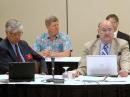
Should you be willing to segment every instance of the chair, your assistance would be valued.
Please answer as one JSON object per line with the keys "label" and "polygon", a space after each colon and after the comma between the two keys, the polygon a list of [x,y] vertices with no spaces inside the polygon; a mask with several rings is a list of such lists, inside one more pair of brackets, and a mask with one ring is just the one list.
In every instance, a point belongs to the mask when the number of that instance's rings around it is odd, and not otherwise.
{"label": "chair", "polygon": [[0,41],[3,40],[0,36]]}

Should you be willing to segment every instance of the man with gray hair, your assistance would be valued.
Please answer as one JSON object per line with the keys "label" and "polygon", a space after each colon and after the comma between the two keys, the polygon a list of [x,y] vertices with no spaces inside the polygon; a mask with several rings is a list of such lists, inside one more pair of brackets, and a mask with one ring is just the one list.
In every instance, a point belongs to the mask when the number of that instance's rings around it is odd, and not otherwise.
{"label": "man with gray hair", "polygon": [[[27,43],[27,42],[20,39],[23,33],[23,26],[21,22],[15,19],[11,19],[7,21],[5,26],[6,38],[1,41],[0,44],[0,74],[3,74],[8,72],[9,66],[8,67],[10,61],[11,62],[33,62],[35,60],[38,62],[43,62],[44,58],[42,57],[33,50]],[[43,71],[41,72],[46,72],[47,70],[46,71],[46,66],[45,61],[43,65],[42,63],[42,69]],[[38,72],[38,67],[37,69],[37,74]]]}

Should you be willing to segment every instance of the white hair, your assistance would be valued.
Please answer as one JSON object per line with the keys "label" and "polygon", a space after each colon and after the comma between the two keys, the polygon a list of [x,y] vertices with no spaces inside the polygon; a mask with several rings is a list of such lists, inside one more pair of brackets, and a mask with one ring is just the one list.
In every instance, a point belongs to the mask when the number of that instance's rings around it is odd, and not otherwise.
{"label": "white hair", "polygon": [[5,31],[8,32],[16,33],[17,32],[23,32],[23,26],[21,22],[15,19],[11,19],[7,21],[5,27]]}

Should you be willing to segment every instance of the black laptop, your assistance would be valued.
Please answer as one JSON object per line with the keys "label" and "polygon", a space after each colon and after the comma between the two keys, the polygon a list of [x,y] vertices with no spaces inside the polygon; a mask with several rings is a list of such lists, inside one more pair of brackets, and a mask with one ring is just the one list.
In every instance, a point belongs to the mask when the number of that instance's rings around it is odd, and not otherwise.
{"label": "black laptop", "polygon": [[31,62],[10,62],[9,65],[9,81],[12,82],[17,82],[30,81],[34,81],[35,69],[35,63]]}

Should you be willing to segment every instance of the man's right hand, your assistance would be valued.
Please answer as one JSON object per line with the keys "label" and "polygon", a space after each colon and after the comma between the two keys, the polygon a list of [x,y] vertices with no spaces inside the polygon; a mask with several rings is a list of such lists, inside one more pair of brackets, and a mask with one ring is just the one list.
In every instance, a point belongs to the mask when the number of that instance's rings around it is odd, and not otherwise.
{"label": "man's right hand", "polygon": [[51,51],[49,50],[44,50],[38,53],[42,56],[48,57],[51,56]]}

